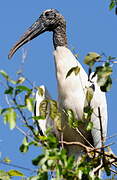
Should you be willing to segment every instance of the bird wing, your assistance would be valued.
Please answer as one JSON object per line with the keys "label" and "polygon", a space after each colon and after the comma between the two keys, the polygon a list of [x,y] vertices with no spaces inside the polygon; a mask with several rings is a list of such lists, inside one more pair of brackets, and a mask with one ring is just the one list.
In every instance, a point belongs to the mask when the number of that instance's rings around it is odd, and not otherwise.
{"label": "bird wing", "polygon": [[[93,127],[92,131],[91,131],[94,143],[94,146],[97,147],[101,147],[101,133],[105,141],[107,133],[107,106],[106,97],[105,93],[100,90],[100,88],[97,83],[97,77],[93,78],[92,80],[94,83],[95,89],[92,101],[91,100],[91,105],[93,109],[94,112],[93,113],[91,119],[93,123]],[[99,119],[99,108],[100,110],[100,115],[101,115]],[[101,125],[102,127],[102,133],[101,130]]]}
{"label": "bird wing", "polygon": [[[45,135],[47,129],[50,128],[51,128],[51,132],[57,136],[59,136],[59,132],[56,127],[56,124],[55,124],[53,119],[50,118],[50,107],[51,106],[47,105],[47,113],[46,118],[41,120],[40,118],[38,122],[41,129],[44,135]],[[37,91],[36,94],[35,111],[34,109],[35,115],[36,116],[40,116],[40,106],[43,100],[50,100],[51,98],[51,97],[47,89],[44,85],[40,85],[42,86],[39,86]],[[41,94],[40,92],[41,90]]]}
{"label": "bird wing", "polygon": [[[44,85],[40,85],[42,86],[39,86],[37,92],[36,90],[35,104],[35,108],[34,113],[35,111],[35,116],[40,116],[40,110],[39,112],[40,104],[41,104],[43,100],[50,99],[50,97],[49,93],[47,89]],[[48,115],[46,118],[41,120],[41,119],[37,122],[39,122],[39,125],[44,135],[47,129],[48,119]]]}

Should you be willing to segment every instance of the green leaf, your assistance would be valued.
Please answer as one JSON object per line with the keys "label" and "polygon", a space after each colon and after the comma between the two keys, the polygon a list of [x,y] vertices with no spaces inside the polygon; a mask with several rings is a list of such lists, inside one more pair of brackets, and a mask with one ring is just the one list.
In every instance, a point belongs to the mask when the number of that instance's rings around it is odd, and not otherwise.
{"label": "green leaf", "polygon": [[108,165],[104,166],[104,168],[108,177],[109,175],[110,177],[111,173],[110,166],[107,164]]}
{"label": "green leaf", "polygon": [[112,70],[112,66],[111,68],[110,63],[106,63],[102,66],[100,66],[96,67],[96,71],[95,72],[97,73],[98,77],[106,78],[107,76],[111,75],[113,71]]}
{"label": "green leaf", "polygon": [[41,119],[45,120],[45,117],[39,116],[32,116],[31,118],[34,120],[38,121],[39,120],[43,120]]}
{"label": "green leaf", "polygon": [[39,108],[40,116],[41,117],[43,118],[41,119],[45,119],[47,115],[47,114],[48,101],[47,100],[43,100],[40,104]]}
{"label": "green leaf", "polygon": [[74,118],[75,119],[73,111],[71,109],[67,109],[68,122],[70,127],[72,127],[74,122]]}
{"label": "green leaf", "polygon": [[16,82],[16,84],[22,84],[25,80],[25,78],[23,77],[19,77],[19,78]]}
{"label": "green leaf", "polygon": [[13,93],[14,88],[10,86],[9,85],[8,89],[6,89],[4,93],[7,94],[8,94],[12,95]]}
{"label": "green leaf", "polygon": [[40,155],[34,159],[32,160],[32,164],[36,166],[38,166],[40,162],[44,157],[44,154],[42,154]]}
{"label": "green leaf", "polygon": [[39,96],[43,96],[44,94],[44,92],[43,88],[39,87],[37,87]]}
{"label": "green leaf", "polygon": [[[46,172],[40,172],[42,173],[38,173],[38,179],[33,179],[36,180],[48,180],[48,173]],[[31,180],[32,180],[32,179],[31,178]],[[54,180],[54,179],[53,178],[53,180]]]}
{"label": "green leaf", "polygon": [[[47,170],[47,165],[44,163],[43,162],[41,167],[43,171],[47,171],[48,169]],[[45,157],[45,159],[46,159],[46,158]],[[44,161],[45,161],[45,160],[44,159]]]}
{"label": "green leaf", "polygon": [[27,137],[26,136],[23,140],[23,144],[26,146],[29,144],[28,141]]}
{"label": "green leaf", "polygon": [[8,108],[4,115],[4,121],[5,125],[7,123],[9,123],[10,128],[11,130],[15,128],[16,124],[16,113],[13,108],[9,108],[9,110]]}
{"label": "green leaf", "polygon": [[1,109],[0,114],[2,114],[2,115],[11,108],[3,108],[5,109]]}
{"label": "green leaf", "polygon": [[27,137],[26,136],[23,140],[22,145],[20,147],[20,151],[24,153],[26,153],[28,151],[29,147],[29,145]]}
{"label": "green leaf", "polygon": [[95,52],[91,52],[87,54],[84,59],[84,63],[90,66],[91,68],[93,66],[95,62],[100,60],[101,56],[97,53]]}
{"label": "green leaf", "polygon": [[4,70],[0,70],[0,73],[5,79],[13,84],[17,84],[17,81],[12,80],[9,76]]}
{"label": "green leaf", "polygon": [[68,169],[73,168],[73,164],[75,160],[75,156],[73,155],[69,157],[68,156],[68,160],[67,167]]}
{"label": "green leaf", "polygon": [[80,71],[80,67],[76,66],[74,67],[72,67],[68,72],[66,76],[67,79],[73,72],[75,75],[78,75]]}
{"label": "green leaf", "polygon": [[9,172],[8,170],[8,175],[11,176],[24,176],[24,174],[19,171],[15,170],[10,170]]}
{"label": "green leaf", "polygon": [[91,122],[88,122],[88,124],[86,128],[87,132],[88,131],[92,130],[93,126],[93,122],[89,121]]}
{"label": "green leaf", "polygon": [[57,148],[58,144],[58,142],[56,138],[53,134],[48,133],[47,136],[47,140],[49,148]]}
{"label": "green leaf", "polygon": [[[41,180],[39,177],[39,176],[33,176],[29,178],[27,180]],[[26,180],[25,178],[24,180]],[[43,179],[42,179],[43,180]]]}
{"label": "green leaf", "polygon": [[62,173],[62,168],[60,164],[57,164],[56,167],[56,178],[58,179],[62,179],[60,178]]}
{"label": "green leaf", "polygon": [[50,106],[50,117],[54,120],[56,117],[58,112],[57,103],[57,102],[53,100],[49,100]]}
{"label": "green leaf", "polygon": [[3,70],[0,70],[0,73],[7,81],[9,78],[8,74]]}
{"label": "green leaf", "polygon": [[26,91],[30,93],[32,92],[32,90],[25,86],[16,86],[16,90],[20,90],[20,92]]}
{"label": "green leaf", "polygon": [[112,10],[115,6],[115,1],[113,0],[111,0],[111,2],[109,6],[109,10]]}
{"label": "green leaf", "polygon": [[111,89],[112,85],[112,80],[110,76],[109,76],[106,81],[104,85],[102,86],[100,86],[101,91],[106,92],[107,92]]}
{"label": "green leaf", "polygon": [[[40,146],[38,142],[36,141],[31,141],[30,143],[29,141],[29,146],[32,145],[33,145],[37,147],[39,147]],[[40,136],[39,137],[40,139]]]}
{"label": "green leaf", "polygon": [[97,75],[97,82],[100,87],[102,91],[106,92],[109,91],[112,85],[112,81],[110,76],[112,73],[112,66],[111,68],[110,63],[105,63],[104,66],[100,66],[96,67],[96,71],[95,71]]}
{"label": "green leaf", "polygon": [[19,149],[20,149],[20,152],[25,153],[29,150],[29,147],[26,145],[22,144]]}
{"label": "green leaf", "polygon": [[26,109],[26,105],[20,105],[20,104],[16,106],[21,109]]}
{"label": "green leaf", "polygon": [[8,173],[3,170],[0,170],[0,180],[10,180],[10,175],[9,177]]}
{"label": "green leaf", "polygon": [[87,88],[86,97],[86,105],[88,103],[89,105],[93,97],[94,93],[94,91],[92,87],[90,86],[91,87]]}
{"label": "green leaf", "polygon": [[10,78],[7,80],[13,84],[17,84],[17,81],[13,80]]}
{"label": "green leaf", "polygon": [[93,108],[92,107],[88,105],[89,106],[86,106],[84,107],[83,116],[84,119],[87,120],[87,123],[90,119],[91,121],[91,116],[93,112]]}
{"label": "green leaf", "polygon": [[35,111],[34,110],[34,99],[29,97],[26,97],[25,100],[26,105],[28,110],[31,112]]}
{"label": "green leaf", "polygon": [[61,121],[62,121],[61,117],[61,113],[57,113],[55,118],[54,119],[55,124],[56,128],[60,131],[62,131],[62,125]]}
{"label": "green leaf", "polygon": [[3,160],[4,162],[9,164],[11,161],[8,157],[5,157]]}
{"label": "green leaf", "polygon": [[74,70],[75,75],[78,75],[80,71],[80,67],[76,66]]}
{"label": "green leaf", "polygon": [[47,161],[48,166],[51,168],[52,166],[55,162],[56,161],[51,159]]}

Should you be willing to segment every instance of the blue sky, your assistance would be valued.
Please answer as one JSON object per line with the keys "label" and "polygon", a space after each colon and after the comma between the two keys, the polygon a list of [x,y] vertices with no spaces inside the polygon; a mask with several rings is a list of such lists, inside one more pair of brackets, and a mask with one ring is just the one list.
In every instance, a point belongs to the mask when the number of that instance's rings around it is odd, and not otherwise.
{"label": "blue sky", "polygon": [[[18,50],[10,62],[7,57],[9,51],[12,46],[35,20],[36,20],[44,9],[54,8],[60,11],[65,18],[67,22],[67,31],[69,47],[70,49],[75,48],[75,51],[79,53],[80,58],[79,60],[82,65],[83,63],[83,59],[86,54],[93,51],[100,53],[104,52],[106,55],[117,56],[117,44],[116,46],[117,39],[116,30],[117,24],[117,16],[112,12],[108,11],[109,0],[107,1],[98,0],[96,1],[92,0],[84,1],[70,1],[64,0],[54,1],[56,0],[42,1],[23,0],[17,1],[14,0],[10,1],[5,0],[1,2],[1,6],[0,15],[1,19],[0,38],[0,69],[3,69],[11,75],[11,77],[15,77],[16,71],[21,67],[22,55],[23,50],[27,51],[27,57],[24,63],[24,72],[25,76],[37,85],[45,84],[53,98],[57,100],[57,89],[56,84],[54,64],[53,56],[52,33],[45,33],[40,36]],[[10,131],[8,126],[4,126],[1,117],[0,122],[0,146],[1,158],[8,156],[12,159],[12,163],[27,167],[27,163],[31,168],[31,158],[35,157],[37,153],[37,150],[31,148],[28,154],[22,154],[18,151],[19,145],[24,137],[16,130]],[[110,92],[107,93],[108,109],[108,116],[109,114],[108,123],[108,135],[114,135],[117,131],[117,119],[116,121],[117,113],[117,97],[116,93],[117,85],[117,69],[116,64],[113,68],[113,86]],[[1,104],[5,106],[4,102],[2,86],[0,89],[0,94]],[[117,152],[117,143],[111,147],[116,154]],[[117,141],[117,137],[111,139],[112,143]],[[8,167],[4,167],[2,168],[8,169]],[[87,67],[83,65],[86,70]]]}

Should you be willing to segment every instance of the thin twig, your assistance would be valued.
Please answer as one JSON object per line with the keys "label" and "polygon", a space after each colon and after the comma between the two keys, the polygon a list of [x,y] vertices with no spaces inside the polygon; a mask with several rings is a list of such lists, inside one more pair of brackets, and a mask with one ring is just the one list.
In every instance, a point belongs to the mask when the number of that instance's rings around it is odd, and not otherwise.
{"label": "thin twig", "polygon": [[6,165],[12,167],[18,168],[24,170],[33,172],[37,172],[37,170],[32,170],[34,169],[27,168],[17,165],[9,163],[7,163],[2,160],[1,162],[0,160],[0,164]]}
{"label": "thin twig", "polygon": [[13,98],[13,101],[17,108],[17,109],[19,112],[24,121],[26,125],[31,131],[33,133],[34,137],[38,137],[37,136],[28,123],[27,120],[22,111],[18,106],[16,99],[17,98]]}
{"label": "thin twig", "polygon": [[116,168],[117,168],[117,166],[113,161],[112,165]]}
{"label": "thin twig", "polygon": [[78,128],[75,128],[76,130],[85,141],[93,148],[94,148],[92,144],[88,141],[80,131]]}
{"label": "thin twig", "polygon": [[110,168],[110,172],[111,171],[116,174],[117,174],[117,171],[114,170]]}
{"label": "thin twig", "polygon": [[36,124],[38,131],[41,136],[44,136],[44,134],[42,130],[39,125],[39,123],[36,119],[34,122]]}
{"label": "thin twig", "polygon": [[108,144],[103,147],[103,148],[107,148],[115,144],[115,142]]}
{"label": "thin twig", "polygon": [[24,136],[28,137],[31,141],[33,141],[35,140],[24,131],[20,128],[17,126],[16,125],[16,129],[21,132]]}
{"label": "thin twig", "polygon": [[[85,145],[79,142],[73,142],[61,141],[63,142],[59,141],[59,143],[62,143],[68,145],[78,145],[82,147],[89,153],[93,152],[97,153],[101,155],[103,155],[103,152],[99,150],[102,148],[96,148],[92,147],[94,148]],[[104,155],[105,156],[109,158],[111,158],[112,161],[109,161],[111,164],[115,162],[116,160],[117,162],[117,156],[116,156],[113,154],[109,154],[109,152],[105,152]],[[108,146],[104,146],[103,149],[107,147]]]}
{"label": "thin twig", "polygon": [[116,134],[114,134],[106,138],[106,140],[108,140],[112,138],[117,136],[117,132]]}
{"label": "thin twig", "polygon": [[87,152],[91,151],[95,150],[94,149],[83,144],[79,142],[69,142],[63,141],[59,141],[59,143],[62,143],[68,145],[78,145],[86,149]]}
{"label": "thin twig", "polygon": [[63,132],[60,132],[61,145],[63,149],[64,148],[63,137]]}
{"label": "thin twig", "polygon": [[100,107],[98,107],[98,116],[100,124],[100,130],[101,138],[102,148],[104,145],[104,141],[103,132],[102,121],[101,116]]}
{"label": "thin twig", "polygon": [[100,171],[103,167],[103,164],[101,163],[100,165],[95,168],[94,167],[93,173],[96,174],[94,173],[99,172],[99,169]]}
{"label": "thin twig", "polygon": [[100,107],[98,107],[98,114],[100,125],[100,129],[101,141],[101,145],[102,143],[101,147],[102,157],[103,165],[105,168],[106,164],[105,154],[104,147],[104,138],[103,133],[102,120],[100,109]]}

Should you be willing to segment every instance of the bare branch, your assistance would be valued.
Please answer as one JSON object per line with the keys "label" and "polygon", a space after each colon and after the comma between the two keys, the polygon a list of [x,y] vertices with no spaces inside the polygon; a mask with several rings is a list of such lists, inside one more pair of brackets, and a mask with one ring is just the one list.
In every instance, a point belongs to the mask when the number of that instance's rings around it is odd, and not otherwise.
{"label": "bare branch", "polygon": [[62,143],[68,145],[78,145],[82,147],[88,152],[90,152],[94,150],[94,148],[89,147],[79,142],[69,142],[63,141],[59,141],[59,143]]}
{"label": "bare branch", "polygon": [[100,171],[103,167],[103,164],[101,163],[100,165],[95,168],[94,167],[93,173],[96,174],[94,173],[99,172],[99,169]]}
{"label": "bare branch", "polygon": [[94,148],[92,144],[88,141],[80,131],[78,128],[75,128],[80,135],[89,145],[90,146],[93,148]]}

